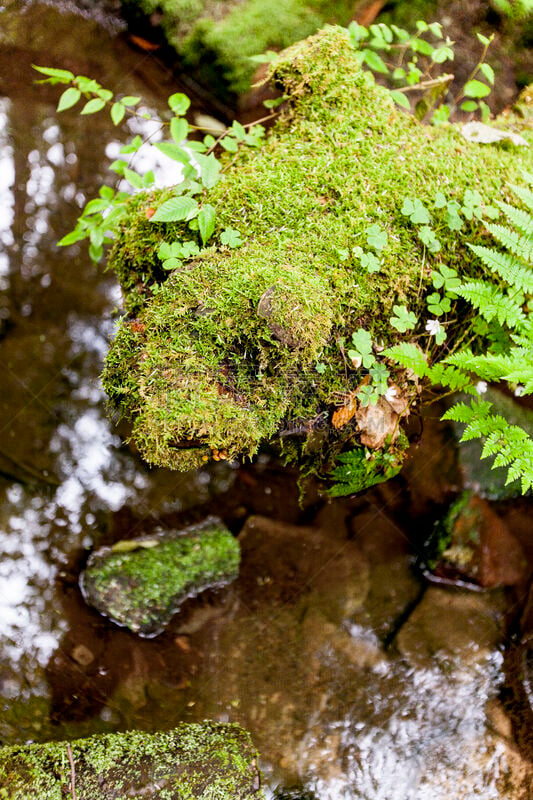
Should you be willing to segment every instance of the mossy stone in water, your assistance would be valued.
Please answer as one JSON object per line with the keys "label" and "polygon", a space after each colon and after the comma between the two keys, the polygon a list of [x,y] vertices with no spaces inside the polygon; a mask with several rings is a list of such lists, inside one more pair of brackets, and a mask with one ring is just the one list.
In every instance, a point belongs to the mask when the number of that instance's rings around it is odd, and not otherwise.
{"label": "mossy stone in water", "polygon": [[119,542],[94,553],[80,579],[81,588],[87,602],[114,622],[146,637],[151,637],[159,634],[185,599],[195,596],[206,589],[226,585],[237,577],[240,559],[240,545],[219,519],[210,518],[200,525],[148,538]]}
{"label": "mossy stone in water", "polygon": [[76,797],[80,800],[125,800],[142,797],[147,800],[259,800],[265,796],[260,788],[260,775],[256,765],[257,755],[248,733],[237,725],[207,722],[200,724],[183,724],[170,731],[153,734],[138,731],[94,736],[69,743],[57,742],[6,747],[0,749],[0,796],[15,800],[61,800],[65,797],[74,797],[71,780],[74,775]]}

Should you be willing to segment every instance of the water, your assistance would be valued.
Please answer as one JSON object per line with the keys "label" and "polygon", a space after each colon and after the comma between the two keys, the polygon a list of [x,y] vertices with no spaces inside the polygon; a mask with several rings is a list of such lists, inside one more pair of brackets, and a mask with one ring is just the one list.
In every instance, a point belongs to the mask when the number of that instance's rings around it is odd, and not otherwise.
{"label": "water", "polygon": [[[143,95],[149,108],[164,108],[166,97],[181,88],[166,69],[128,45],[118,20],[102,12],[80,13],[70,6],[9,2],[0,8],[0,363],[2,369],[0,463],[0,740],[4,743],[66,738],[135,727],[151,731],[207,717],[240,722],[250,730],[262,756],[270,795],[275,785],[300,785],[324,800],[423,800],[427,798],[518,798],[531,777],[523,754],[513,745],[512,721],[499,699],[504,680],[505,620],[515,600],[502,592],[477,596],[424,587],[413,568],[417,527],[452,487],[439,446],[413,463],[406,489],[400,481],[353,500],[325,503],[313,488],[300,509],[295,476],[264,455],[255,466],[214,465],[200,473],[178,474],[146,467],[108,422],[98,377],[121,302],[115,279],[90,264],[82,246],[59,250],[54,243],[72,228],[85,200],[95,194],[118,147],[118,131],[102,114],[84,119],[71,112],[56,116],[57,88],[35,86],[31,63],[60,66],[91,76],[116,91]],[[215,511],[237,532],[244,527],[242,575],[232,588],[190,604],[161,637],[147,642],[117,628],[85,606],[77,586],[77,576],[93,546],[179,524]],[[161,179],[173,179],[162,164]]]}

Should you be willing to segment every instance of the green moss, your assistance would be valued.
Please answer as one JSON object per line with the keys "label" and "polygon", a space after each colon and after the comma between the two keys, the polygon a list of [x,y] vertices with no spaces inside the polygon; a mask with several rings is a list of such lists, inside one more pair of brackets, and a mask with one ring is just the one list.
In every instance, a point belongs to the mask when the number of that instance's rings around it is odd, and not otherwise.
{"label": "green moss", "polygon": [[219,521],[212,519],[201,525],[153,539],[119,543],[112,548],[106,548],[92,556],[82,576],[82,589],[88,602],[115,622],[145,636],[153,636],[160,632],[183,601],[207,588],[219,586],[234,580],[238,573],[240,554],[239,543]]}
{"label": "green moss", "polygon": [[[423,126],[395,107],[387,92],[375,84],[371,75],[359,69],[344,30],[330,27],[314,37],[287,50],[274,68],[273,78],[292,99],[262,150],[242,153],[209,198],[217,207],[219,231],[228,224],[240,231],[245,244],[236,250],[215,246],[161,283],[143,285],[145,304],[137,309],[138,321],[124,320],[105,367],[104,384],[113,402],[133,423],[133,437],[147,461],[179,469],[194,468],[214,454],[214,458],[252,455],[281,428],[315,429],[329,419],[336,404],[359,384],[363,376],[347,366],[341,346],[359,326],[368,327],[375,339],[392,344],[398,335],[389,324],[393,304],[400,302],[425,315],[423,292],[433,267],[444,263],[466,273],[479,269],[463,239],[447,228],[433,204],[438,190],[460,201],[466,188],[476,189],[486,198],[500,197],[505,180],[517,181],[530,153],[508,144],[486,146],[468,143],[454,125],[438,129]],[[128,276],[148,261],[152,275],[157,273],[157,256],[138,244],[139,229],[173,240],[178,228],[147,222],[138,198],[112,256],[128,295]],[[417,196],[431,209],[443,250],[428,259],[412,225],[400,211],[404,198]],[[354,255],[345,260],[342,251],[360,245],[367,250],[366,231],[374,223],[389,234],[379,273],[369,274]],[[354,423],[331,433],[327,444],[337,450],[357,441]],[[482,227],[475,219],[465,233],[470,242],[483,236]],[[521,134],[533,139],[526,122]]]}
{"label": "green moss", "polygon": [[347,24],[354,16],[354,0],[270,0],[225,0],[134,0],[126,0],[126,8],[140,6],[145,13],[150,14],[158,9],[163,9],[163,28],[168,41],[182,58],[185,66],[194,71],[195,79],[205,84],[210,90],[226,100],[249,90],[252,77],[257,65],[248,58],[269,49],[280,50],[314,33],[326,23]]}
{"label": "green moss", "polygon": [[[125,733],[101,735],[71,742],[70,748],[74,764],[77,796],[82,800],[128,800],[134,797],[167,797],[171,800],[229,800],[254,798],[261,800],[263,793],[253,788],[257,783],[256,752],[247,733],[237,725],[206,722],[202,724],[181,725],[170,731],[151,735],[134,731]],[[6,796],[11,800],[60,800],[69,794],[71,771],[66,742],[54,742],[45,744],[0,748],[0,797]]]}

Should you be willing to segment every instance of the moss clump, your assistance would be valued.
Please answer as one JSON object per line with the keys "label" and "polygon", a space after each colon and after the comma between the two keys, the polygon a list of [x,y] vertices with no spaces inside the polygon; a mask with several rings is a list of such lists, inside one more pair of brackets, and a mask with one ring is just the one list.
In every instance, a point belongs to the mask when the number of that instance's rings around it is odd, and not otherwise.
{"label": "moss clump", "polygon": [[167,41],[181,57],[185,66],[194,72],[195,77],[213,92],[226,101],[249,90],[252,77],[257,66],[249,57],[272,49],[278,51],[314,33],[326,23],[348,24],[353,17],[357,3],[353,0],[268,0],[158,0],[126,0],[122,3],[130,14],[140,8],[147,15],[163,10],[162,25]]}
{"label": "moss clump", "polygon": [[[394,303],[406,304],[422,318],[427,314],[423,297],[433,269],[445,263],[466,275],[480,269],[465,241],[483,241],[483,226],[474,218],[460,237],[448,228],[434,203],[438,190],[461,203],[466,189],[477,190],[487,200],[502,196],[505,181],[518,182],[531,150],[504,144],[486,146],[467,142],[455,126],[427,128],[395,107],[387,91],[376,85],[371,75],[359,69],[345,30],[331,27],[284,52],[274,68],[272,79],[292,98],[261,151],[243,151],[209,199],[217,207],[219,231],[228,225],[238,230],[245,244],[237,250],[214,246],[160,283],[144,286],[144,304],[136,308],[137,319],[124,319],[107,361],[103,382],[113,404],[133,423],[132,435],[146,461],[178,469],[195,468],[210,458],[251,456],[281,429],[324,432],[332,412],[360,383],[363,377],[343,356],[345,346],[358,326],[368,328],[374,340],[393,345],[401,337],[389,324]],[[149,195],[137,198],[112,254],[111,265],[120,264],[120,275],[138,274],[139,264],[155,273],[157,267],[156,240],[177,238],[177,226],[154,225],[146,219],[146,209],[158,201]],[[405,197],[418,197],[431,211],[443,250],[428,258],[413,226],[401,211]],[[367,231],[374,224],[388,234],[379,272],[370,274],[352,252],[356,245],[368,250]],[[337,430],[329,429],[326,448],[358,443],[354,420]],[[142,250],[137,246],[139,231],[146,229],[154,241],[151,252],[143,238]],[[532,141],[531,125],[527,120],[519,130]]]}
{"label": "moss clump", "polygon": [[122,542],[93,554],[81,578],[81,586],[87,602],[116,623],[144,636],[154,636],[160,633],[184,600],[206,589],[227,584],[237,577],[240,559],[240,550],[238,542],[219,520],[212,518],[203,524],[174,533],[165,533],[162,537]]}
{"label": "moss clump", "polygon": [[[152,734],[134,731],[124,733],[99,735],[71,742],[69,746],[74,765],[76,796],[81,800],[128,800],[142,796],[148,800],[254,800],[263,799],[256,762],[257,754],[251,742],[249,734],[237,725],[206,722],[202,724],[181,725],[171,731]],[[52,742],[46,744],[6,747],[0,749],[0,796],[15,800],[61,800],[70,795],[71,769],[66,742]]]}

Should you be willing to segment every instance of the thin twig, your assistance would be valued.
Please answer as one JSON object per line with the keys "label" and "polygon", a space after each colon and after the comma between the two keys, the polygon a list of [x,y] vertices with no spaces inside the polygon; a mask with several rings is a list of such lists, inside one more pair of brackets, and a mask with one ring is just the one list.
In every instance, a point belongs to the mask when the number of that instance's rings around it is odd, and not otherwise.
{"label": "thin twig", "polygon": [[67,744],[66,747],[68,757],[70,765],[70,788],[71,796],[72,800],[77,800],[76,794],[75,779],[75,767],[71,749],[70,744]]}

